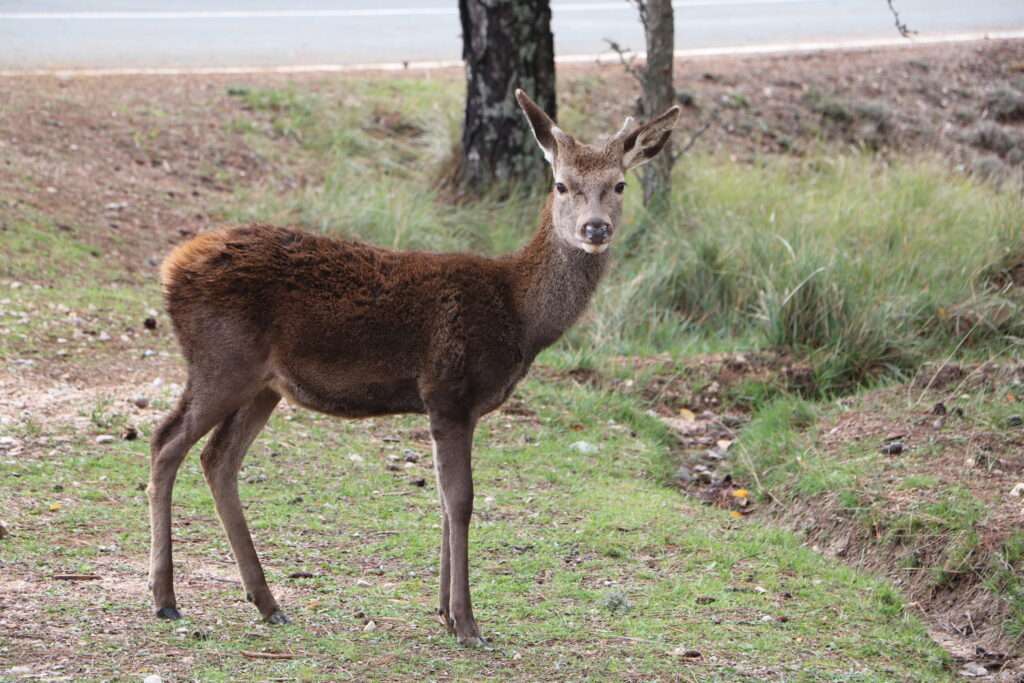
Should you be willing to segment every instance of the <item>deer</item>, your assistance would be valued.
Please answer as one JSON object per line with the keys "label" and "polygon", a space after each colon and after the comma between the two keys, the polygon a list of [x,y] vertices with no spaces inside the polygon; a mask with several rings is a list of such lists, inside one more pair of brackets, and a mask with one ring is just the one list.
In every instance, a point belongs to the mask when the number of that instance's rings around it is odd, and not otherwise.
{"label": "deer", "polygon": [[518,251],[494,259],[467,253],[446,254],[390,250],[293,229],[259,224],[208,230],[175,248],[160,266],[166,308],[187,366],[187,380],[178,402],[152,434],[148,494],[151,528],[149,584],[157,618],[179,619],[172,568],[172,494],[177,472],[192,445],[212,430],[200,456],[203,473],[238,567],[246,598],[269,624],[289,623],[269,588],[242,509],[237,481],[243,458],[281,400],[336,417],[362,418],[395,414],[424,414],[428,417],[441,512],[438,621],[464,646],[486,647],[471,606],[467,540],[474,501],[471,456],[476,422],[503,404],[541,351],[555,342],[583,314],[608,264],[610,242],[619,229],[627,171],[651,159],[663,149],[681,113],[677,106],[640,125],[630,117],[604,145],[584,144],[565,132],[520,89],[514,95],[554,176],[534,237]]}

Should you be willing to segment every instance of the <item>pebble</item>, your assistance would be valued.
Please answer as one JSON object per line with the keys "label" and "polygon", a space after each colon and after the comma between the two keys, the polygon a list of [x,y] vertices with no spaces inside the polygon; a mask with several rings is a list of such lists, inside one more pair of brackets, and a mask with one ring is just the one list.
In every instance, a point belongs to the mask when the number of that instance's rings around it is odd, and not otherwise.
{"label": "pebble", "polygon": [[356,586],[361,587],[371,587],[372,585],[370,582],[364,579],[357,579],[355,583]]}
{"label": "pebble", "polygon": [[158,675],[153,674],[145,677],[142,683],[163,683],[163,679]]}
{"label": "pebble", "polygon": [[139,396],[132,399],[132,403],[138,408],[143,409],[147,408],[149,405],[149,399],[144,396]]}
{"label": "pebble", "polygon": [[1010,492],[1010,496],[1015,497],[1020,497],[1024,496],[1024,482],[1019,482],[1012,488]]}
{"label": "pebble", "polygon": [[893,441],[890,443],[885,444],[880,448],[880,452],[885,455],[900,455],[905,451],[905,447],[902,441]]}
{"label": "pebble", "polygon": [[115,441],[114,437],[110,435],[100,435],[95,438],[95,443],[100,444],[106,444],[111,443]]}
{"label": "pebble", "polygon": [[571,444],[569,448],[583,454],[592,454],[597,453],[600,449],[598,445],[585,441],[578,441]]}
{"label": "pebble", "polygon": [[961,676],[975,678],[988,676],[989,672],[984,666],[975,662],[968,662],[959,672]]}
{"label": "pebble", "polygon": [[0,539],[3,539],[9,536],[9,530],[4,521],[0,520]]}
{"label": "pebble", "polygon": [[137,429],[133,426],[126,426],[122,433],[122,437],[124,440],[131,441],[137,439],[139,435]]}
{"label": "pebble", "polygon": [[370,620],[365,625],[363,628],[363,632],[371,632],[376,630],[377,626],[374,621]]}

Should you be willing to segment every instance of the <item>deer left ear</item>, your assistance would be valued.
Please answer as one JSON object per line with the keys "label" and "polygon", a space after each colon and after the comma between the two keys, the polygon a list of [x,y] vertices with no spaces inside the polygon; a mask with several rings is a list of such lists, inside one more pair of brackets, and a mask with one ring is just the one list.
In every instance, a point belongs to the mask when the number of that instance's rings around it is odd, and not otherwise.
{"label": "deer left ear", "polygon": [[673,106],[661,115],[642,125],[623,139],[623,167],[627,170],[640,165],[652,159],[664,148],[670,137],[672,130],[678,121],[681,111],[678,106]]}
{"label": "deer left ear", "polygon": [[535,138],[548,163],[553,164],[558,145],[571,146],[574,140],[567,133],[563,132],[539,106],[535,104],[522,89],[515,90],[515,96],[528,121]]}

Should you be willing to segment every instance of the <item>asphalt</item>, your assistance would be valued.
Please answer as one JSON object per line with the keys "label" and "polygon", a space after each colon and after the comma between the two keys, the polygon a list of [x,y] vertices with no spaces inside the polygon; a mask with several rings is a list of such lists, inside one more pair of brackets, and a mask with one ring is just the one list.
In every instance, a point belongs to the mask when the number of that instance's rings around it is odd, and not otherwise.
{"label": "asphalt", "polygon": [[[237,67],[297,65],[347,65],[430,61],[455,62],[460,58],[460,30],[456,0],[304,0],[300,3],[281,0],[239,0],[160,2],[156,0],[34,1],[0,1],[0,70]],[[898,38],[885,0],[675,0],[677,49],[723,49]],[[607,38],[637,50],[644,42],[634,6],[624,0],[552,0],[557,56],[586,56],[608,51]],[[925,40],[950,35],[1024,30],[1024,0],[894,0],[904,21]]]}

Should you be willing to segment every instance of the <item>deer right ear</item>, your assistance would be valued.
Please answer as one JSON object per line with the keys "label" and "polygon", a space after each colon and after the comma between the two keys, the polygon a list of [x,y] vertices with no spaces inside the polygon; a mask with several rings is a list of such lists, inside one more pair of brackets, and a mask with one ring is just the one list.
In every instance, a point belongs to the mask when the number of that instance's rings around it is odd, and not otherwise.
{"label": "deer right ear", "polygon": [[532,101],[522,89],[516,89],[515,94],[518,104],[525,114],[534,136],[548,163],[553,165],[558,143],[567,144],[572,143],[572,138],[562,131],[541,108]]}

